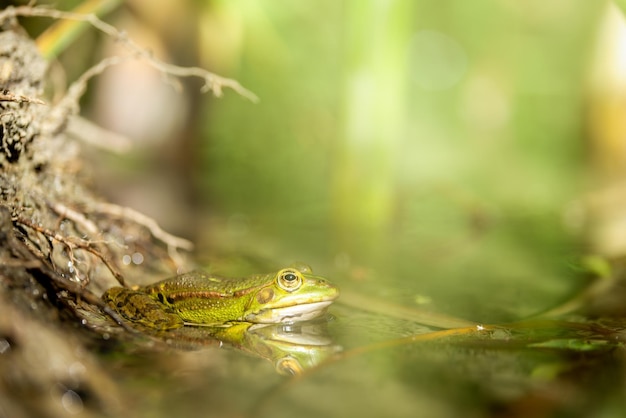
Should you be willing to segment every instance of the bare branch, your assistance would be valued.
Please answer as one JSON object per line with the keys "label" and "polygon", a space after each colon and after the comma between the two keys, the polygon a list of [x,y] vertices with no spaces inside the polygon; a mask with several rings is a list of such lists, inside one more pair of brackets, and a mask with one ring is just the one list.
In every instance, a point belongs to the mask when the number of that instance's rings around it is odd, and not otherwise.
{"label": "bare branch", "polygon": [[80,21],[89,23],[95,28],[119,41],[128,48],[131,53],[145,60],[154,67],[166,74],[178,77],[198,77],[204,79],[203,92],[212,91],[216,97],[221,97],[223,88],[229,88],[246,98],[255,103],[259,101],[258,97],[253,93],[245,88],[236,80],[222,77],[199,67],[182,67],[164,62],[156,58],[148,51],[129,38],[126,33],[103,21],[93,14],[84,14],[62,11],[40,7],[18,6],[20,7],[9,7],[0,13],[0,21],[18,16],[33,16]]}
{"label": "bare branch", "polygon": [[76,248],[89,252],[101,260],[106,266],[115,278],[121,285],[125,286],[125,281],[122,275],[108,258],[93,247],[91,243],[88,241],[75,237],[67,238],[49,229],[40,226],[30,221],[20,217],[18,217],[15,221],[40,233],[65,245],[68,249],[72,250]]}
{"label": "bare branch", "polygon": [[147,228],[153,236],[171,247],[179,248],[187,250],[192,250],[194,246],[192,242],[183,238],[177,237],[164,231],[155,220],[137,211],[130,208],[108,203],[101,202],[97,203],[91,208],[97,212],[103,213],[120,218],[123,218],[131,220]]}
{"label": "bare branch", "polygon": [[123,58],[115,56],[104,59],[84,72],[69,88],[65,95],[58,104],[54,106],[47,118],[46,124],[42,127],[42,131],[46,133],[55,133],[64,125],[70,115],[74,115],[78,113],[79,109],[79,100],[87,88],[88,81],[93,77],[100,74],[109,67],[123,61]]}
{"label": "bare branch", "polygon": [[45,102],[37,98],[33,98],[21,95],[16,95],[7,91],[3,91],[5,92],[0,92],[0,101],[6,101],[20,103],[24,102],[29,103],[41,104],[45,104]]}
{"label": "bare branch", "polygon": [[86,218],[83,214],[76,211],[58,202],[49,204],[50,207],[59,215],[64,218],[66,218],[81,226],[89,233],[93,235],[101,234],[99,228],[90,220]]}
{"label": "bare branch", "polygon": [[69,118],[66,132],[70,135],[75,137],[89,144],[111,152],[122,154],[128,152],[132,147],[132,141],[128,138],[122,135],[105,129],[80,116],[75,115]]}

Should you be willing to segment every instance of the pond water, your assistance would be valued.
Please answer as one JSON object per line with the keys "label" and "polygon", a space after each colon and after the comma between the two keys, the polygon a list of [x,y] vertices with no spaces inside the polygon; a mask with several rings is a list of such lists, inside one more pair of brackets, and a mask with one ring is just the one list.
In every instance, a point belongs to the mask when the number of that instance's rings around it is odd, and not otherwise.
{"label": "pond water", "polygon": [[[331,310],[324,341],[333,346],[320,354],[319,348],[291,346],[290,358],[309,358],[309,362],[300,361],[302,368],[281,369],[271,350],[256,346],[257,351],[195,346],[149,353],[135,353],[114,362],[141,416],[169,416],[190,417],[203,416],[314,417],[319,416],[358,417],[473,416],[497,415],[508,416],[564,413],[568,416],[585,416],[595,411],[618,412],[623,402],[621,389],[613,383],[622,381],[623,349],[614,342],[623,340],[625,335],[591,327],[577,328],[554,322],[530,324],[525,329],[491,328],[465,328],[448,331],[435,331],[411,322],[385,318],[346,306],[339,302]],[[300,357],[292,355],[300,349]]]}
{"label": "pond water", "polygon": [[[348,417],[549,416],[587,416],[598,413],[615,417],[623,407],[624,355],[623,342],[626,337],[619,320],[590,320],[581,315],[577,294],[585,295],[597,280],[585,281],[573,268],[561,296],[554,290],[561,287],[550,284],[549,268],[539,282],[530,280],[523,269],[497,280],[475,280],[471,287],[463,284],[476,273],[461,274],[462,266],[492,259],[479,252],[459,265],[442,266],[438,272],[431,263],[411,279],[381,274],[385,270],[397,275],[410,271],[410,262],[397,269],[386,263],[400,260],[401,253],[379,264],[373,263],[347,267],[343,263],[324,264],[315,272],[328,277],[341,288],[341,295],[324,318],[308,323],[263,327],[244,325],[240,332],[187,327],[158,336],[165,343],[166,349],[139,348],[132,344],[117,348],[104,360],[113,367],[139,416],[218,417]],[[263,255],[248,257],[230,233],[212,230],[223,249],[240,251],[235,255],[211,258],[211,267],[222,271],[253,271]],[[485,263],[484,276],[496,275],[493,263]],[[294,252],[277,244],[272,248],[289,256]],[[551,315],[550,308],[559,308],[562,315]],[[430,277],[422,277],[425,271],[431,271]]]}

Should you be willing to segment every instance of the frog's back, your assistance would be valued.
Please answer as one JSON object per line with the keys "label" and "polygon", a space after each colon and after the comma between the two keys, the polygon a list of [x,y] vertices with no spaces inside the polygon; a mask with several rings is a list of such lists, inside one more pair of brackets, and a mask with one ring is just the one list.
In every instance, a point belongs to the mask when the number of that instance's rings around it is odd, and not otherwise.
{"label": "frog's back", "polygon": [[200,271],[194,271],[146,286],[142,290],[174,312],[187,323],[200,324],[222,323],[226,321],[242,320],[245,308],[258,290],[264,286],[272,283],[274,275],[260,275],[243,278],[227,278],[216,276]]}
{"label": "frog's back", "polygon": [[204,297],[213,297],[218,298],[231,297],[237,294],[245,294],[269,283],[273,277],[272,275],[257,275],[244,278],[236,278],[216,276],[203,271],[192,271],[144,287],[144,291],[151,294],[160,293],[171,296],[177,293],[185,293],[191,291],[205,294]]}

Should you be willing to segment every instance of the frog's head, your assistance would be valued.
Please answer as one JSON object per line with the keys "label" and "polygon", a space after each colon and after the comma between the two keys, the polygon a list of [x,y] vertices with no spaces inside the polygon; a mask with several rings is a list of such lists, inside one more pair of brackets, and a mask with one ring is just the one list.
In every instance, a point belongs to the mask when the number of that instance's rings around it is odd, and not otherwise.
{"label": "frog's head", "polygon": [[258,290],[245,309],[243,320],[258,323],[288,323],[308,320],[322,315],[326,309],[338,296],[338,288],[321,277],[312,275],[309,267],[290,267],[278,271],[267,284]]}

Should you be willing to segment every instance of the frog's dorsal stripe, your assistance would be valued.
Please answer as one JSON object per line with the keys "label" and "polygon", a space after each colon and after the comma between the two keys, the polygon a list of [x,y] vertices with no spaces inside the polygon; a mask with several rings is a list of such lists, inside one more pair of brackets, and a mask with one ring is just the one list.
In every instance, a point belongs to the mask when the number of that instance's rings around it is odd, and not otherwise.
{"label": "frog's dorsal stripe", "polygon": [[[168,303],[173,304],[179,300],[202,299],[218,299],[228,297],[240,297],[256,291],[268,285],[266,284],[262,286],[251,287],[231,292],[207,291],[203,290],[199,291],[189,291],[171,292],[164,298]],[[161,297],[159,293],[159,300]]]}
{"label": "frog's dorsal stripe", "polygon": [[261,275],[257,275],[246,278],[226,278],[217,276],[213,276],[203,272],[195,272],[179,275],[175,280],[165,280],[145,287],[143,290],[159,299],[163,303],[173,304],[179,301],[183,301],[193,299],[211,299],[215,300],[220,299],[241,297],[256,292],[264,287],[272,284],[274,280],[274,274]]}

